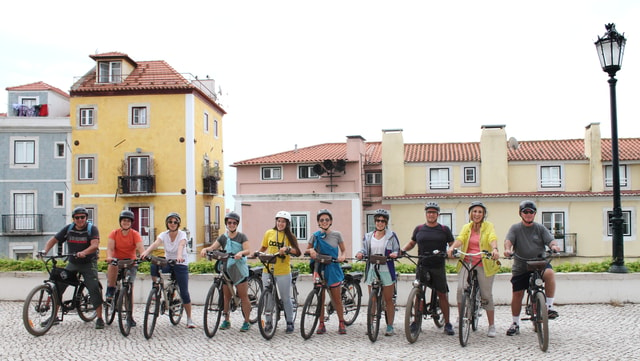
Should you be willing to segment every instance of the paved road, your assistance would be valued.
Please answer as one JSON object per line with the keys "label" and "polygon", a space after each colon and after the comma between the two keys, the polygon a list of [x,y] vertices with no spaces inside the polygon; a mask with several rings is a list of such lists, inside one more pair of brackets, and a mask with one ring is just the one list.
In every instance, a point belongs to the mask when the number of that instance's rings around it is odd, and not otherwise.
{"label": "paved road", "polygon": [[404,308],[400,308],[396,318],[397,335],[390,337],[381,336],[376,343],[371,343],[365,335],[365,318],[362,312],[346,335],[338,335],[335,315],[327,324],[328,334],[314,335],[306,341],[301,338],[297,324],[295,334],[286,335],[281,325],[272,341],[263,340],[255,324],[249,333],[238,332],[241,322],[238,311],[232,314],[232,329],[219,331],[213,339],[206,338],[202,328],[202,306],[194,306],[194,318],[200,327],[186,330],[184,317],[181,325],[172,327],[166,315],[159,319],[153,338],[147,341],[141,332],[143,305],[136,305],[135,313],[139,326],[126,338],[119,333],[117,322],[101,330],[95,330],[92,323],[84,323],[75,315],[68,315],[60,325],[55,326],[44,336],[34,337],[25,330],[21,319],[22,302],[0,302],[0,360],[7,360],[221,360],[400,360],[565,360],[630,360],[639,358],[638,329],[640,322],[640,304],[610,305],[567,305],[557,307],[561,317],[550,322],[550,345],[547,354],[540,351],[531,326],[524,321],[520,336],[508,337],[505,332],[510,322],[509,307],[500,305],[496,309],[497,338],[486,338],[486,317],[481,320],[479,331],[470,336],[469,345],[463,349],[459,344],[457,336],[446,336],[430,322],[423,325],[423,332],[416,343],[410,345],[403,335]]}

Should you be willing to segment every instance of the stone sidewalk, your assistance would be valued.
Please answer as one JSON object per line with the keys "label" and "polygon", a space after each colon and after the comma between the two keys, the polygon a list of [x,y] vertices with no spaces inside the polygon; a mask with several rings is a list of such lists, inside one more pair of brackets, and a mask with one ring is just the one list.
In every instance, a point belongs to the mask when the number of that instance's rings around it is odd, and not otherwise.
{"label": "stone sidewalk", "polygon": [[460,347],[456,329],[456,336],[447,336],[430,321],[423,324],[422,333],[416,343],[409,345],[404,336],[404,308],[400,307],[396,317],[396,335],[389,337],[381,335],[376,343],[371,343],[365,333],[366,318],[364,306],[355,323],[347,329],[348,335],[338,335],[335,314],[327,324],[328,334],[314,335],[306,341],[300,336],[298,319],[295,333],[286,336],[283,325],[279,325],[275,337],[270,341],[264,340],[255,324],[247,334],[239,332],[241,321],[239,312],[232,313],[232,329],[218,332],[213,338],[207,338],[202,329],[202,306],[194,305],[193,317],[199,327],[195,329],[185,329],[185,317],[180,325],[172,327],[166,315],[159,318],[153,338],[147,341],[142,334],[143,304],[135,305],[135,315],[139,326],[133,329],[129,337],[123,337],[118,330],[117,321],[103,330],[95,330],[93,323],[84,323],[74,314],[68,315],[60,325],[55,326],[44,336],[34,337],[25,330],[22,321],[22,302],[2,301],[0,305],[0,326],[4,333],[0,341],[0,359],[5,360],[186,360],[363,360],[530,360],[628,360],[637,359],[640,351],[637,328],[640,321],[640,304],[586,304],[557,306],[561,317],[550,322],[550,344],[547,354],[539,350],[535,334],[527,321],[522,321],[521,335],[506,337],[505,332],[512,320],[508,306],[497,306],[496,313],[497,338],[486,338],[486,317],[481,318],[479,330],[471,335],[467,347]]}

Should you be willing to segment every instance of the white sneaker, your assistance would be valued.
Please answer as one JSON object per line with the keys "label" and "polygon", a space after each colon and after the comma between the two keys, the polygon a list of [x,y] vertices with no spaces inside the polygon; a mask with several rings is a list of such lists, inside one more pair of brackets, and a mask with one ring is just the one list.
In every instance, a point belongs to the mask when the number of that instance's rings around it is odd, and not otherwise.
{"label": "white sneaker", "polygon": [[196,326],[192,319],[188,319],[187,322],[187,328],[196,328]]}
{"label": "white sneaker", "polygon": [[496,330],[495,325],[490,325],[488,329],[487,336],[492,338],[496,336]]}

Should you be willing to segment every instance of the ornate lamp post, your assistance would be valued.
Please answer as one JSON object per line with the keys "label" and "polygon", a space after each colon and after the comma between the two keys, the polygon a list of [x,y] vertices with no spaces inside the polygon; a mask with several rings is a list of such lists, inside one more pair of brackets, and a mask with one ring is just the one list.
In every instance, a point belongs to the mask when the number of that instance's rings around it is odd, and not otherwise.
{"label": "ornate lamp post", "polygon": [[613,176],[613,215],[611,219],[612,225],[612,251],[613,261],[609,271],[613,273],[627,273],[628,271],[624,263],[624,244],[622,227],[623,223],[621,204],[619,159],[617,125],[616,93],[615,88],[617,80],[615,77],[616,73],[621,67],[626,40],[623,34],[618,33],[615,28],[615,24],[611,23],[605,25],[607,31],[603,37],[599,37],[595,43],[602,68],[610,77],[608,81],[610,87],[611,129],[612,172]]}

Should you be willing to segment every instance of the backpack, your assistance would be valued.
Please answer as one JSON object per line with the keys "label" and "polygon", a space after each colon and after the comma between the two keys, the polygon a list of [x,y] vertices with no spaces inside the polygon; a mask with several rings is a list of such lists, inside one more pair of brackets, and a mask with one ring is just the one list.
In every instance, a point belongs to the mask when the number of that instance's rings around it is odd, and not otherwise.
{"label": "backpack", "polygon": [[[68,234],[73,228],[75,224],[72,221],[67,227],[67,231],[65,237],[65,244],[67,240],[68,242]],[[92,228],[92,224],[91,222],[87,222],[87,231],[90,236],[91,234]],[[63,254],[63,245],[62,243],[58,243],[58,254]]]}

